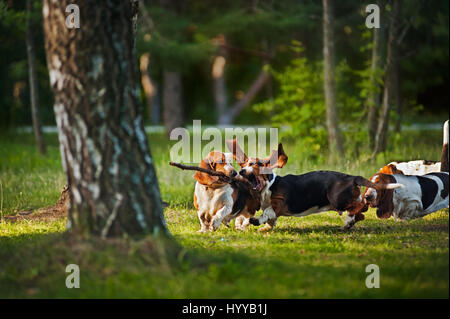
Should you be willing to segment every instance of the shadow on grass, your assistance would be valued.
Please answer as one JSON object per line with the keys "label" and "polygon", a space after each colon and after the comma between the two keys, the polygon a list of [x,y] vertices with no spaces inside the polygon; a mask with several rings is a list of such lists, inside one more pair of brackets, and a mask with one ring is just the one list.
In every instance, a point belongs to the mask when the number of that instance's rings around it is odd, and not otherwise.
{"label": "shadow on grass", "polygon": [[272,231],[284,232],[283,233],[304,235],[314,233],[322,233],[328,235],[335,234],[339,235],[346,234],[378,234],[382,233],[387,234],[397,234],[406,230],[413,232],[440,232],[449,233],[449,225],[437,224],[408,224],[400,221],[398,224],[380,225],[365,225],[362,223],[358,224],[349,230],[343,230],[341,226],[326,225],[320,226],[306,226],[302,227],[282,226],[276,228]]}

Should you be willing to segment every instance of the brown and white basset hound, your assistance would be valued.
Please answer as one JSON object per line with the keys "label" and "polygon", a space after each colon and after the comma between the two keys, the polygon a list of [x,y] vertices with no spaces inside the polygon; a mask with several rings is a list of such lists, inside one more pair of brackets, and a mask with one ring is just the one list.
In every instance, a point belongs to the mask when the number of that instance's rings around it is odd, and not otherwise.
{"label": "brown and white basset hound", "polygon": [[348,211],[352,218],[347,218],[344,228],[351,228],[358,217],[365,218],[362,214],[355,216],[350,213],[360,212],[363,205],[359,186],[373,187],[377,189],[392,189],[402,186],[397,184],[376,184],[369,181],[360,176],[354,176],[332,171],[315,171],[299,175],[278,176],[273,172],[273,168],[282,168],[288,159],[280,142],[277,150],[273,150],[270,156],[263,159],[247,157],[235,141],[229,148],[242,168],[239,174],[249,180],[257,191],[261,191],[261,207],[263,214],[257,218],[250,218],[250,223],[256,226],[266,223],[268,224],[259,231],[267,231],[273,229],[279,216],[295,216],[300,217],[332,210],[340,212]]}
{"label": "brown and white basset hound", "polygon": [[[244,189],[232,184],[222,181],[216,176],[212,176],[199,171],[194,174],[196,181],[194,195],[194,205],[197,210],[198,216],[201,226],[199,232],[216,231],[222,222],[227,226],[231,219],[236,218],[235,228],[239,230],[245,230],[249,223],[249,218],[254,215],[259,208],[259,201],[251,196],[248,190]],[[216,171],[234,177],[238,175],[232,164],[233,157],[231,153],[225,153],[218,151],[212,151],[200,162],[199,167]]]}
{"label": "brown and white basset hound", "polygon": [[367,206],[377,208],[377,216],[384,219],[392,216],[397,219],[402,219],[406,220],[421,217],[441,209],[449,206],[449,201],[448,196],[449,190],[449,173],[448,143],[449,135],[448,120],[444,123],[443,130],[443,145],[441,158],[441,162],[421,161],[415,161],[396,163],[390,163],[379,170],[375,175],[371,177],[371,181],[375,183],[399,183],[405,186],[400,189],[378,191],[369,187],[363,192],[363,197],[367,211]]}

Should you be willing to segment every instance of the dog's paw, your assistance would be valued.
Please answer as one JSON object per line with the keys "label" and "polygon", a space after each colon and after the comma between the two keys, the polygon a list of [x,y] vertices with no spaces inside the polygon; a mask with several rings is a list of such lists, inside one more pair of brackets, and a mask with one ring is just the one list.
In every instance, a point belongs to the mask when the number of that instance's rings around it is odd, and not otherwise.
{"label": "dog's paw", "polygon": [[341,231],[347,231],[351,229],[352,229],[355,224],[356,223],[350,223],[352,224],[347,224],[341,227],[340,228]]}
{"label": "dog's paw", "polygon": [[260,232],[266,233],[272,230],[273,228],[272,226],[268,225],[265,226],[258,229],[259,233]]}

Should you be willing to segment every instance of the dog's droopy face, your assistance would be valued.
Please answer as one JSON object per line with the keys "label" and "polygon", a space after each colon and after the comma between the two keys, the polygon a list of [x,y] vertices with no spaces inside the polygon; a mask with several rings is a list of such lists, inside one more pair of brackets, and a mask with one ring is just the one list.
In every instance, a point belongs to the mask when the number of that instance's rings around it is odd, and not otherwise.
{"label": "dog's droopy face", "polygon": [[[237,171],[235,169],[232,164],[233,155],[230,153],[225,153],[218,151],[212,151],[200,162],[199,167],[223,173],[228,176],[233,177],[237,175]],[[206,174],[207,173],[198,172],[193,176],[198,182],[204,185],[211,186],[216,186],[226,184],[220,181],[219,182],[219,177]]]}
{"label": "dog's droopy face", "polygon": [[226,142],[229,149],[232,153],[234,158],[241,167],[239,174],[249,180],[255,190],[260,191],[263,189],[269,180],[269,176],[273,173],[273,168],[282,168],[286,163],[288,159],[287,155],[285,154],[281,142],[278,146],[278,150],[273,150],[270,156],[262,159],[250,157],[249,159],[246,154],[242,150],[237,143],[236,139]]}
{"label": "dog's droopy face", "polygon": [[[377,217],[384,219],[388,218],[392,215],[393,207],[393,202],[394,190],[392,189],[377,190],[373,188],[367,188],[363,195],[363,199],[365,204],[377,209]],[[391,175],[387,174],[375,174],[371,179],[372,183],[383,184],[387,184],[396,182],[395,178]]]}

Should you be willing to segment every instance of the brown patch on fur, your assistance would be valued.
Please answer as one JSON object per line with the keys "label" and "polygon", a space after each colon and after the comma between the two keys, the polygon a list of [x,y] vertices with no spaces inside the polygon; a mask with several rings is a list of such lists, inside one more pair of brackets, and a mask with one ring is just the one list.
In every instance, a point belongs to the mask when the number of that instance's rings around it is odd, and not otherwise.
{"label": "brown patch on fur", "polygon": [[[208,156],[200,162],[199,167],[207,169],[210,169],[215,171],[224,173],[228,175],[228,173],[225,169],[225,165],[227,165],[226,161],[225,156],[222,152],[213,151],[208,154]],[[213,188],[216,187],[221,187],[227,183],[220,181],[218,176],[212,176],[208,174],[201,172],[197,171],[193,176],[199,183]]]}
{"label": "brown patch on fur", "polygon": [[390,175],[397,174],[402,174],[404,175],[403,171],[399,170],[394,164],[389,164],[380,169],[377,174],[392,174]]}
{"label": "brown patch on fur", "polygon": [[276,214],[276,217],[283,216],[288,216],[292,214],[288,211],[288,208],[285,195],[280,193],[276,193],[278,194],[272,194],[271,199],[271,205]]}
{"label": "brown patch on fur", "polygon": [[198,205],[197,196],[195,195],[195,191],[194,194],[194,206],[198,211]]}

